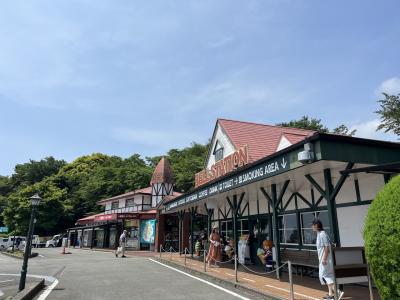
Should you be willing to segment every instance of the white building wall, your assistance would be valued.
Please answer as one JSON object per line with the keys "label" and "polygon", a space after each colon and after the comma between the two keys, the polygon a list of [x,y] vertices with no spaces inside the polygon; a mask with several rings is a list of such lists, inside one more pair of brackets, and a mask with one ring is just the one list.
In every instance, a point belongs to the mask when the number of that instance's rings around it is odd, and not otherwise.
{"label": "white building wall", "polygon": [[370,205],[359,205],[357,206],[345,207],[337,208],[337,213],[339,228],[340,239],[342,247],[349,247],[364,246],[363,233],[364,224],[368,209]]}
{"label": "white building wall", "polygon": [[236,151],[235,147],[233,146],[228,137],[223,131],[220,127],[219,123],[217,126],[215,135],[213,140],[212,141],[210,149],[211,149],[210,155],[207,162],[207,169],[210,169],[211,167],[215,162],[215,158],[212,152],[214,150],[217,140],[222,145],[224,149],[223,151],[224,157],[225,157],[231,154]]}
{"label": "white building wall", "polygon": [[361,199],[364,200],[370,200],[374,199],[377,193],[384,185],[384,180],[383,175],[377,174],[363,174],[357,179],[359,180],[359,184]]}
{"label": "white building wall", "polygon": [[292,145],[288,139],[283,135],[282,135],[278,146],[276,151],[279,151]]}
{"label": "white building wall", "polygon": [[336,197],[336,202],[337,204],[344,203],[355,202],[357,199],[356,191],[354,182],[354,178],[350,177],[351,178],[347,178],[341,189]]}

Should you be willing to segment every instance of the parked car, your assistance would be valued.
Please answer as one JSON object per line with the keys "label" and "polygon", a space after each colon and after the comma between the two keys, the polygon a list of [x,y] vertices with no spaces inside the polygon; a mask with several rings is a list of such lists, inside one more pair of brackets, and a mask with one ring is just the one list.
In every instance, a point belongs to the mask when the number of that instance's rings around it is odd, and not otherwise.
{"label": "parked car", "polygon": [[14,243],[14,248],[17,249],[23,249],[26,239],[25,237],[21,236],[10,236],[7,238],[3,239],[4,241],[2,245],[3,245],[5,249],[12,248]]}
{"label": "parked car", "polygon": [[8,238],[0,238],[0,249],[7,249],[8,247]]}
{"label": "parked car", "polygon": [[33,235],[32,238],[32,247],[37,248],[41,247],[45,247],[46,246],[46,242],[42,241],[44,240],[42,239],[37,235]]}
{"label": "parked car", "polygon": [[61,247],[62,242],[62,238],[67,236],[67,234],[65,233],[63,234],[58,234],[56,235],[51,239],[46,242],[46,247]]}

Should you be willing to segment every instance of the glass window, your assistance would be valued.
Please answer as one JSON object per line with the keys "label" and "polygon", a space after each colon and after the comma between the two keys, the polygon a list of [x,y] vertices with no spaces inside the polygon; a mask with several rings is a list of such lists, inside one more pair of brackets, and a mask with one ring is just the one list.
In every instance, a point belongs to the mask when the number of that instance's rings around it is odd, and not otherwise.
{"label": "glass window", "polygon": [[216,150],[215,153],[215,161],[218,161],[223,159],[223,148],[220,148]]}
{"label": "glass window", "polygon": [[119,202],[118,201],[114,201],[113,203],[112,201],[111,208],[112,209],[118,209],[119,207]]}
{"label": "glass window", "polygon": [[228,220],[230,221],[221,221],[221,228],[220,232],[221,236],[233,238],[233,225],[232,221]]}
{"label": "glass window", "polygon": [[248,219],[241,219],[243,220],[238,220],[238,233],[239,237],[246,234],[249,234],[249,228]]}
{"label": "glass window", "polygon": [[280,243],[285,244],[298,244],[299,242],[299,233],[297,225],[297,219],[296,214],[290,214],[286,215],[278,216],[278,220]]}
{"label": "glass window", "polygon": [[328,235],[329,237],[330,233],[330,230],[328,216],[328,212],[326,211],[316,211],[318,212],[313,212],[301,213],[301,223],[302,241],[303,245],[315,245],[316,241],[316,234],[312,229],[312,223],[314,219],[318,219],[322,222],[324,229]]}
{"label": "glass window", "polygon": [[135,204],[134,199],[129,199],[127,200],[126,201],[126,207],[131,207],[135,206]]}

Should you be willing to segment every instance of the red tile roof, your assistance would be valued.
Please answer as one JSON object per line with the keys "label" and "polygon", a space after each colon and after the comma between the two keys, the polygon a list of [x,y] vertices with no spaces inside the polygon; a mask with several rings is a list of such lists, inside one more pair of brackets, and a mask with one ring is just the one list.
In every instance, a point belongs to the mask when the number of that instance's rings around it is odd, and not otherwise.
{"label": "red tile roof", "polygon": [[218,119],[217,121],[228,136],[232,143],[237,149],[244,145],[248,144],[249,154],[249,158],[251,162],[255,161],[272,154],[276,152],[282,135],[283,135],[293,144],[298,142],[316,133],[316,131],[301,129],[268,125],[223,119]]}
{"label": "red tile roof", "polygon": [[163,204],[168,203],[170,201],[171,201],[176,198],[182,195],[182,193],[176,192],[174,192],[173,195],[168,195],[164,197]]}
{"label": "red tile roof", "polygon": [[162,157],[160,161],[157,165],[153,173],[152,178],[150,184],[157,183],[170,183],[174,184],[176,182],[175,181],[172,169],[168,161],[165,157]]}
{"label": "red tile roof", "polygon": [[77,220],[76,224],[81,225],[88,224],[93,222],[96,216],[99,216],[104,214],[102,213],[98,213],[100,214],[91,215]]}
{"label": "red tile roof", "polygon": [[135,195],[142,194],[146,194],[151,195],[152,193],[152,186],[141,189],[139,189],[132,191],[119,195],[109,198],[98,201],[97,204],[103,204],[106,202],[114,200],[118,200],[122,198],[127,198],[131,197]]}

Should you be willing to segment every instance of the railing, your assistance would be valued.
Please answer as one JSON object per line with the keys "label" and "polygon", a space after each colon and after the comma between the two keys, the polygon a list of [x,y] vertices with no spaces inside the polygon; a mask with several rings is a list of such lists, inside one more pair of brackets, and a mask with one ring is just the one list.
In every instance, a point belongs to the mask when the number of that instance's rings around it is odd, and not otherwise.
{"label": "railing", "polygon": [[[276,272],[280,269],[287,265],[289,277],[288,280],[289,286],[290,300],[294,300],[294,291],[293,282],[292,269],[292,265],[290,261],[288,261],[280,266],[274,270],[269,272],[259,272],[252,270],[240,262],[235,252],[234,257],[227,261],[219,261],[215,259],[211,259],[215,263],[222,264],[231,263],[233,260],[235,264],[235,283],[239,283],[238,276],[238,263],[248,271],[257,275],[264,275],[271,274]],[[162,245],[160,245],[159,256],[160,260],[162,257],[162,253],[169,253],[169,260],[172,261],[172,254],[177,252],[171,247],[168,249],[164,249]],[[203,255],[203,268],[204,272],[207,272],[207,252],[204,248]],[[189,249],[185,247],[184,252],[184,265],[186,268],[187,262],[187,254],[189,253]],[[178,254],[181,255],[181,253]]]}

